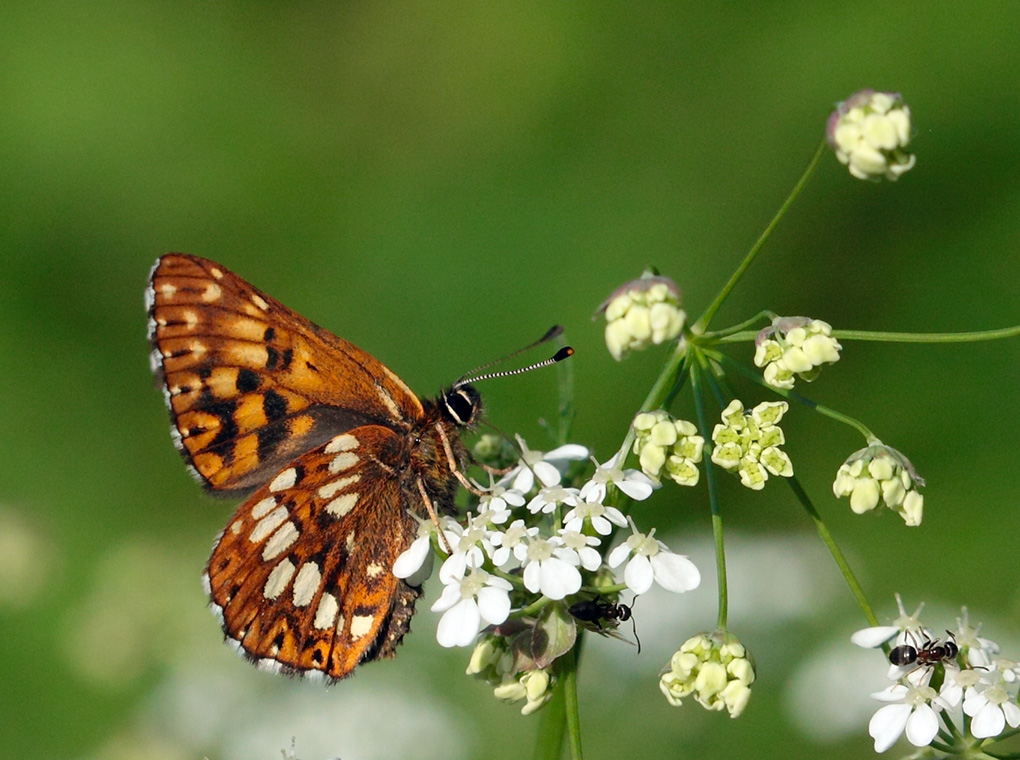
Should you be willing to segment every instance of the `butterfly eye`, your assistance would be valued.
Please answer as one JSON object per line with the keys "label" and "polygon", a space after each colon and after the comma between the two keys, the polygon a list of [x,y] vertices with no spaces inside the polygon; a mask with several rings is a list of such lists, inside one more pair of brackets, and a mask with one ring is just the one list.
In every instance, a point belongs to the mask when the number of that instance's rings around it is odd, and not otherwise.
{"label": "butterfly eye", "polygon": [[469,426],[474,422],[479,413],[481,404],[480,394],[472,387],[468,385],[464,385],[455,388],[445,393],[443,399],[446,410],[453,421],[460,426]]}

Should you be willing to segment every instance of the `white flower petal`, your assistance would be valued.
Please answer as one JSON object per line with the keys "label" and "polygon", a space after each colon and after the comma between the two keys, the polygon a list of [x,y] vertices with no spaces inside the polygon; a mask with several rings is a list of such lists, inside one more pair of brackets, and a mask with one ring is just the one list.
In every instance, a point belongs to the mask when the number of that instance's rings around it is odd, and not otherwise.
{"label": "white flower petal", "polygon": [[403,579],[407,578],[422,568],[429,553],[430,545],[429,535],[423,535],[415,539],[411,544],[395,561],[392,570],[394,576]]}
{"label": "white flower petal", "polygon": [[999,735],[1005,729],[1005,716],[998,705],[986,703],[973,718],[971,725],[971,732],[975,738],[982,739]]}
{"label": "white flower petal", "polygon": [[647,499],[652,493],[654,489],[651,480],[641,473],[637,473],[642,479],[638,479],[632,476],[622,481],[615,483],[619,490],[632,499],[641,500]]}
{"label": "white flower petal", "polygon": [[539,562],[530,562],[525,566],[523,576],[523,581],[526,588],[533,593],[538,593],[541,587],[541,567]]}
{"label": "white flower petal", "polygon": [[938,733],[938,718],[934,710],[927,704],[919,704],[907,720],[906,727],[906,737],[914,746],[921,747],[930,745]]}
{"label": "white flower petal", "polygon": [[899,631],[898,626],[875,626],[856,631],[851,637],[851,642],[859,647],[868,648],[875,648],[892,639]]}
{"label": "white flower petal", "polygon": [[580,573],[573,565],[556,557],[540,562],[541,567],[540,574],[540,586],[542,594],[553,600],[559,600],[569,595],[577,592],[580,588],[582,580]]}
{"label": "white flower petal", "polygon": [[554,465],[544,461],[539,461],[532,465],[535,475],[545,487],[557,485],[560,483],[561,475],[559,471]]}
{"label": "white flower petal", "polygon": [[565,444],[550,451],[545,454],[544,459],[548,461],[580,461],[588,458],[589,454],[589,450],[585,447],[578,444]]}
{"label": "white flower petal", "polygon": [[911,715],[911,706],[902,703],[886,705],[880,708],[872,717],[869,723],[869,734],[874,740],[874,748],[876,752],[881,753],[893,746],[902,734]]}
{"label": "white flower petal", "polygon": [[630,554],[630,547],[625,543],[621,543],[611,551],[607,559],[607,564],[612,568],[617,568]]}
{"label": "white flower petal", "polygon": [[471,599],[463,599],[445,612],[440,620],[437,630],[437,640],[443,647],[468,646],[472,644],[480,628],[481,620],[477,604]]}
{"label": "white flower petal", "polygon": [[490,586],[479,590],[477,605],[481,616],[488,624],[498,625],[506,621],[511,608],[510,598],[506,590]]}
{"label": "white flower petal", "polygon": [[462,599],[461,588],[459,581],[445,586],[439,598],[433,604],[430,609],[436,612],[444,612],[448,610]]}
{"label": "white flower petal", "polygon": [[628,563],[624,572],[624,581],[627,586],[634,594],[639,595],[646,593],[653,583],[654,577],[652,566],[647,557],[641,553],[633,557]]}
{"label": "white flower petal", "polygon": [[685,556],[666,551],[661,551],[650,559],[654,579],[659,585],[668,590],[677,593],[681,593],[695,589],[700,585],[701,576],[699,571],[692,561]]}

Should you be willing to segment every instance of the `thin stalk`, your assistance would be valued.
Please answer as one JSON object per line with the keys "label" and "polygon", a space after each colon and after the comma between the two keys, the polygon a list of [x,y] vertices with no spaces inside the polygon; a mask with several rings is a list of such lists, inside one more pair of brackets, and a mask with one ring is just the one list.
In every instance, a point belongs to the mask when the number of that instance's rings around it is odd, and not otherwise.
{"label": "thin stalk", "polygon": [[[682,336],[673,351],[667,359],[660,373],[641,406],[639,411],[643,412],[655,410],[661,408],[666,399],[671,393],[686,359],[690,346],[685,336]],[[635,436],[634,427],[630,426],[621,447],[622,451],[629,452]],[[624,465],[622,460],[619,465]]]}
{"label": "thin stalk", "polygon": [[980,331],[937,333],[886,332],[853,330],[833,330],[833,337],[838,339],[880,342],[927,343],[954,343],[986,341],[1020,336],[1020,325],[1003,328]]}
{"label": "thin stalk", "polygon": [[818,512],[795,476],[791,476],[787,482],[815,525],[818,532],[840,570],[859,606],[871,626],[877,626],[879,623],[856,577]]}
{"label": "thin stalk", "polygon": [[540,721],[532,760],[559,760],[566,730],[566,699],[564,689],[561,685],[554,689],[554,693],[550,701],[540,712]]}
{"label": "thin stalk", "polygon": [[826,149],[826,141],[823,139],[798,182],[782,205],[723,288],[692,328],[692,332],[699,334],[705,332],[710,321],[761,250],[774,229],[803,189]]}
{"label": "thin stalk", "polygon": [[[711,441],[706,439],[703,457],[710,500],[713,535],[717,569],[718,611],[717,629],[726,629],[728,614],[728,591],[722,518],[715,475],[715,468],[710,459],[711,449]],[[703,367],[692,367],[691,375],[692,391],[694,399],[699,429],[706,432],[709,430],[702,389],[701,374]]]}
{"label": "thin stalk", "polygon": [[575,650],[572,648],[558,660],[564,664],[561,673],[561,682],[565,699],[565,711],[568,737],[572,760],[582,760],[583,756],[582,752],[580,723],[577,692],[577,661],[575,655]]}

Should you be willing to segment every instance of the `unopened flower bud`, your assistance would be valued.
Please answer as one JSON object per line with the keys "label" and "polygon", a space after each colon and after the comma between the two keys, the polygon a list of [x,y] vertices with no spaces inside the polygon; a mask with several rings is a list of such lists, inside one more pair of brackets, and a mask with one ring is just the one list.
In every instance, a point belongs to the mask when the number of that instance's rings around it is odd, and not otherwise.
{"label": "unopened flower bud", "polygon": [[839,469],[833,485],[833,492],[838,497],[849,497],[852,511],[859,514],[874,510],[880,503],[900,514],[908,526],[920,525],[923,515],[923,497],[917,489],[925,482],[916,472],[910,461],[901,453],[881,443],[877,443],[853,453]]}
{"label": "unopened flower bud", "polygon": [[680,333],[686,320],[686,313],[679,307],[680,291],[676,284],[670,279],[645,272],[642,277],[618,288],[597,310],[606,315],[605,341],[611,354],[618,362],[629,350],[641,350],[651,345],[658,345],[675,339]]}
{"label": "unopened flower bud", "polygon": [[838,104],[827,123],[827,140],[841,162],[846,165],[853,176],[862,179],[877,180],[883,178],[894,180],[914,166],[916,157],[906,151],[911,135],[910,111],[898,93],[888,93],[865,89]]}

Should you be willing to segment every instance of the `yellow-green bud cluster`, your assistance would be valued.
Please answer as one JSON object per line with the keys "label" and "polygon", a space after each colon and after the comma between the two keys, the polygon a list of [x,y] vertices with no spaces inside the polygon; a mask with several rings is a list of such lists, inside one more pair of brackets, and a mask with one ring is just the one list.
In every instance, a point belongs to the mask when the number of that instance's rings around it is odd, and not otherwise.
{"label": "yellow-green bud cluster", "polygon": [[894,180],[914,166],[916,157],[906,151],[911,135],[910,111],[898,93],[877,92],[867,89],[856,93],[838,105],[827,122],[827,138],[839,161],[846,165],[853,176],[862,179],[878,180],[884,178]]}
{"label": "yellow-green bud cluster", "polygon": [[618,362],[628,351],[639,350],[673,340],[679,336],[686,320],[686,313],[679,307],[680,290],[672,280],[647,272],[639,279],[628,283],[616,290],[602,305],[599,310],[604,312],[606,317],[605,338],[608,350]]}
{"label": "yellow-green bud cluster", "polygon": [[777,388],[793,389],[795,375],[807,383],[813,381],[820,372],[821,365],[835,363],[839,358],[840,345],[831,335],[833,328],[826,322],[805,317],[785,317],[776,319],[770,327],[760,332],[756,340],[755,365],[764,368],[763,374],[765,382]]}
{"label": "yellow-green bud cluster", "polygon": [[882,504],[898,513],[908,526],[919,526],[923,516],[923,497],[916,488],[924,485],[924,480],[917,474],[909,460],[899,452],[882,444],[874,444],[851,455],[839,469],[833,485],[833,492],[838,497],[849,497],[852,511],[859,514],[871,511]]}
{"label": "yellow-green bud cluster", "polygon": [[761,490],[770,475],[789,477],[793,475],[792,463],[788,455],[779,448],[785,441],[785,436],[778,424],[788,409],[787,402],[761,402],[749,414],[745,414],[743,404],[735,398],[722,413],[722,423],[715,426],[712,436],[715,445],[711,454],[711,460],[728,471],[738,474],[743,485],[753,490]]}
{"label": "yellow-green bud cluster", "polygon": [[704,438],[698,434],[695,425],[687,421],[674,419],[664,410],[638,414],[633,423],[636,435],[632,450],[638,455],[642,471],[658,483],[663,473],[680,485],[694,486],[699,482],[700,473],[696,465],[702,461]]}
{"label": "yellow-green bud cluster", "polygon": [[671,705],[679,706],[684,698],[690,696],[707,709],[716,711],[727,710],[732,718],[738,717],[746,707],[751,695],[750,688],[755,679],[754,666],[749,654],[733,634],[723,631],[716,631],[710,634],[700,634],[688,639],[672,657],[668,666],[661,675],[659,684],[661,690]]}
{"label": "yellow-green bud cluster", "polygon": [[526,701],[521,711],[523,715],[528,715],[539,709],[551,698],[555,681],[546,670],[538,669],[515,672],[515,660],[513,652],[506,646],[506,640],[501,637],[485,636],[473,650],[466,673],[470,675],[476,675],[494,685],[494,696],[500,700],[509,702]]}

